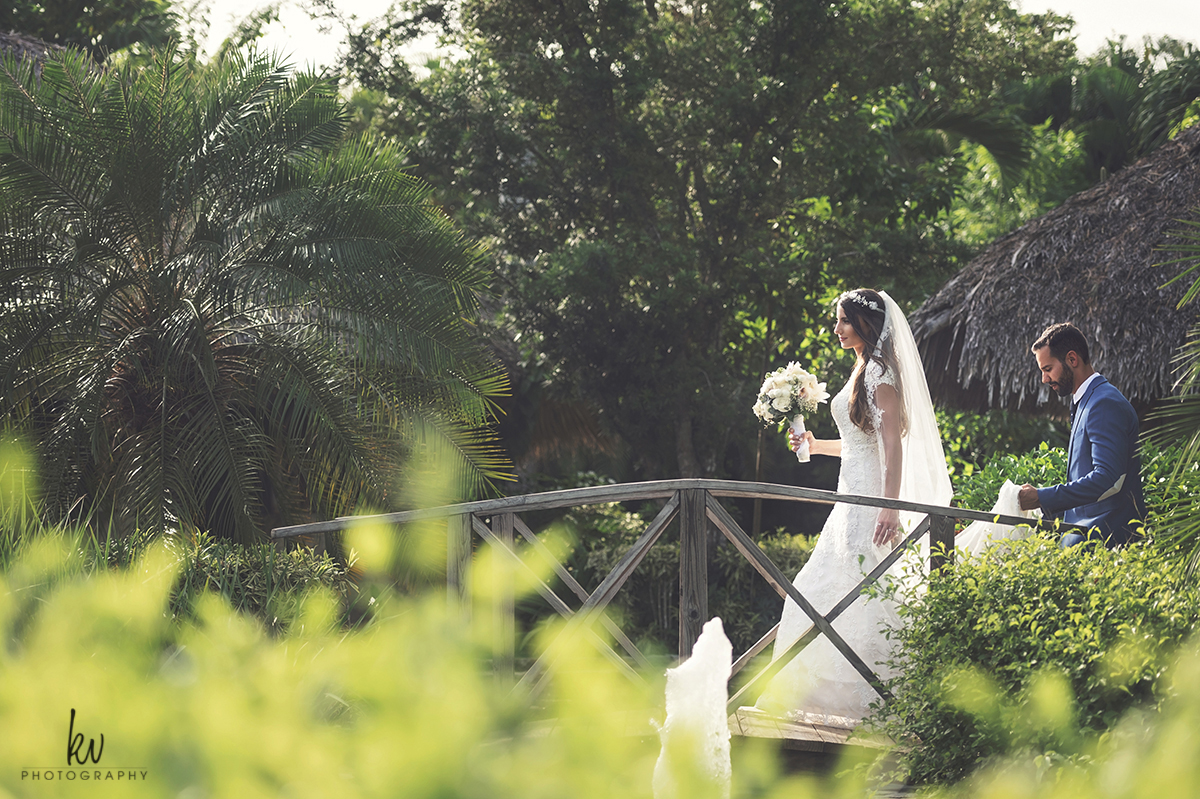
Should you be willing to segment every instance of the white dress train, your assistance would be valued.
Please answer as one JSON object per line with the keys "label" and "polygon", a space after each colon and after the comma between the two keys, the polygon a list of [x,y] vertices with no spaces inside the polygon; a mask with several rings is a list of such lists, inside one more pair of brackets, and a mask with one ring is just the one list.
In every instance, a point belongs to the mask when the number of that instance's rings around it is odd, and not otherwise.
{"label": "white dress train", "polygon": [[[966,527],[955,538],[956,549],[976,556],[990,546],[1012,540],[1023,538],[1031,533],[1031,527],[1016,527],[985,521],[976,521]],[[1007,479],[999,490],[997,501],[990,513],[1031,519],[1040,518],[1040,510],[1024,511],[1020,509],[1018,500],[1019,486]]]}

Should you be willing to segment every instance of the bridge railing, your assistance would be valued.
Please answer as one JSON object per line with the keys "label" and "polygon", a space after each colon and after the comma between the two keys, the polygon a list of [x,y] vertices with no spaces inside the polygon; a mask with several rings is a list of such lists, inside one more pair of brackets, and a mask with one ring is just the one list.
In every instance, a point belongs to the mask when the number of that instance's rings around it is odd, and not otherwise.
{"label": "bridge railing", "polygon": [[[366,521],[397,526],[419,521],[447,520],[447,584],[450,601],[465,608],[469,603],[473,535],[496,547],[515,568],[526,568],[516,541],[542,555],[579,604],[576,608],[546,582],[533,575],[538,592],[554,610],[569,620],[561,635],[584,635],[630,678],[641,679],[637,668],[651,668],[650,661],[604,611],[674,520],[679,520],[679,613],[678,652],[681,660],[689,656],[708,615],[708,525],[719,530],[778,594],[792,599],[812,621],[804,634],[730,698],[730,708],[755,700],[770,678],[822,633],[885,700],[891,698],[881,679],[841,637],[831,624],[892,566],[911,543],[927,537],[931,570],[938,570],[953,561],[955,520],[983,521],[1016,526],[1047,525],[1051,523],[972,510],[766,483],[697,479],[680,479],[561,490],[372,516],[348,517],[272,530],[272,537],[324,536]],[[822,615],[792,584],[792,579],[774,564],[720,503],[723,498],[764,499],[832,504],[838,502],[925,514],[905,539],[828,612]],[[664,501],[660,511],[602,581],[590,591],[580,584],[521,518],[521,514],[596,504],[648,500]],[[510,585],[495,599],[498,622],[494,664],[500,672],[513,674],[515,636],[514,599]],[[522,674],[519,684],[536,692],[548,674],[553,647]],[[734,676],[775,641],[778,624],[734,661]],[[596,624],[604,626],[625,655],[620,654],[593,631]],[[1053,522],[1057,530],[1074,527]]]}

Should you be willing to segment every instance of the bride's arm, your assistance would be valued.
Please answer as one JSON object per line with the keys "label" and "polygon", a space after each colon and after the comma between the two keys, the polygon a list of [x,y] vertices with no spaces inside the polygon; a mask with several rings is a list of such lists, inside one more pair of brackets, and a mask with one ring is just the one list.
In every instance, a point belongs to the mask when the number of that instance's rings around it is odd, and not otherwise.
{"label": "bride's arm", "polygon": [[[903,464],[902,437],[900,425],[900,398],[894,386],[884,383],[876,387],[875,400],[878,410],[878,430],[881,442],[882,475],[883,479],[882,492],[885,498],[899,498]],[[880,509],[873,538],[876,545],[893,543],[900,533],[899,511],[892,509]]]}
{"label": "bride's arm", "polygon": [[[841,457],[842,443],[840,439],[826,440],[816,439],[810,431],[805,431],[802,438],[808,441],[810,454]],[[793,430],[788,428],[788,443],[791,450],[796,451],[802,439],[796,437]]]}

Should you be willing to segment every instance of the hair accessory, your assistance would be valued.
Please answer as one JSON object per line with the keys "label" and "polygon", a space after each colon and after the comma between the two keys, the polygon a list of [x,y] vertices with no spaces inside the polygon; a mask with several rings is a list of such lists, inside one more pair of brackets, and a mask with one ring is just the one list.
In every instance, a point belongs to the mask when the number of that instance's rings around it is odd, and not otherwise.
{"label": "hair accessory", "polygon": [[839,304],[847,299],[859,304],[876,312],[882,312],[882,310],[876,302],[867,298],[856,291],[850,291],[842,294],[838,299]]}

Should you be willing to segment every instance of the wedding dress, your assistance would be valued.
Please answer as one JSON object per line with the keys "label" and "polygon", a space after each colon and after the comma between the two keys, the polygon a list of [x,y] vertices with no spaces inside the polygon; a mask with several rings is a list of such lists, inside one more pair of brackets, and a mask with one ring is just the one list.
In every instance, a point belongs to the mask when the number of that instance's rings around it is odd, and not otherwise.
{"label": "wedding dress", "polygon": [[[874,422],[874,432],[866,432],[850,421],[849,406],[853,377],[829,404],[842,441],[838,493],[881,496],[885,478],[878,411],[874,399],[876,389],[885,383],[899,389],[909,418],[903,441],[901,500],[948,506],[952,491],[920,359],[906,321],[894,302],[883,293],[887,308],[880,343],[894,347],[897,374],[872,360],[865,368],[864,383]],[[776,674],[756,705],[759,709],[773,715],[844,727],[856,726],[879,696],[825,636],[821,634]],[[888,554],[890,547],[877,547],[871,542],[879,513],[878,507],[835,503],[809,559],[792,584],[824,616]],[[891,674],[883,663],[889,658],[890,644],[882,629],[899,621],[892,602],[862,595],[832,623],[834,628],[859,657],[885,681]],[[811,619],[789,598],[785,603],[774,649],[777,657],[811,625]],[[908,530],[923,517],[919,514],[900,515]]]}

